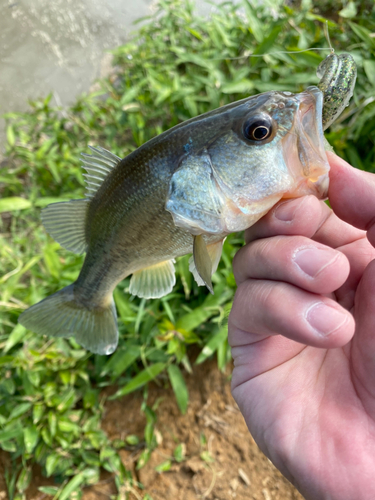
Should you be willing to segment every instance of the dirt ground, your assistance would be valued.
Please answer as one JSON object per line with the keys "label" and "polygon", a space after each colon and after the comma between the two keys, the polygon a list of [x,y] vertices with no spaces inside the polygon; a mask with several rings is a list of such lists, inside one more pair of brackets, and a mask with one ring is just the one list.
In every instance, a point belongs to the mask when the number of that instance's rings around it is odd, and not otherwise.
{"label": "dirt ground", "polygon": [[[120,454],[126,468],[132,471],[133,477],[144,485],[144,489],[127,490],[130,500],[141,500],[147,492],[153,500],[230,500],[303,500],[303,498],[260,451],[249,433],[242,417],[230,393],[230,384],[226,375],[219,372],[216,363],[212,361],[196,367],[193,375],[186,377],[191,402],[185,416],[179,412],[172,390],[152,384],[149,391],[149,405],[161,397],[157,412],[157,436],[159,444],[145,467],[136,471],[135,464],[142,450],[133,451],[121,450]],[[122,438],[133,433],[143,440],[144,416],[140,409],[142,397],[137,393],[118,400],[107,402],[103,426],[112,438]],[[116,492],[111,474],[105,473],[97,485],[85,489],[82,500],[107,500]],[[186,459],[180,463],[173,463],[169,472],[157,473],[154,468],[173,456],[173,451],[180,442],[186,448]],[[37,487],[52,483],[38,474],[27,492],[27,500],[47,500],[48,496],[38,492]],[[7,497],[0,479],[0,500],[5,500]],[[126,500],[125,489],[121,497]]]}

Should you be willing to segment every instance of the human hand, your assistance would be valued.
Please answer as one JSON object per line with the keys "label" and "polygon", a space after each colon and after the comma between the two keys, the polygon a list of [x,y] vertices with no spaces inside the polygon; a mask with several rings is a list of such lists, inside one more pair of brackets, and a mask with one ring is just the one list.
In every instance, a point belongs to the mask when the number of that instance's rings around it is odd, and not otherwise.
{"label": "human hand", "polygon": [[238,288],[229,320],[229,339],[234,360],[232,392],[259,447],[308,500],[375,500],[375,260],[375,175],[356,170],[332,153],[327,153],[331,165],[329,199],[333,210],[312,196],[280,202],[275,208],[246,232],[247,245],[238,252],[233,265]]}

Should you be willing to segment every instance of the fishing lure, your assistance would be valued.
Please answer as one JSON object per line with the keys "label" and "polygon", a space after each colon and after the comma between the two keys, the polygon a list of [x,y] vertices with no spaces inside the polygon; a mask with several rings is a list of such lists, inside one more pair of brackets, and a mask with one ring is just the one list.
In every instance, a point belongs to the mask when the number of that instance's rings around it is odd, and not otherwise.
{"label": "fishing lure", "polygon": [[338,55],[332,51],[320,64],[317,69],[317,76],[321,79],[317,86],[324,93],[322,118],[323,126],[323,130],[326,130],[338,117],[344,109],[348,105],[349,101],[353,94],[357,74],[357,70],[355,62],[351,54],[345,53]]}

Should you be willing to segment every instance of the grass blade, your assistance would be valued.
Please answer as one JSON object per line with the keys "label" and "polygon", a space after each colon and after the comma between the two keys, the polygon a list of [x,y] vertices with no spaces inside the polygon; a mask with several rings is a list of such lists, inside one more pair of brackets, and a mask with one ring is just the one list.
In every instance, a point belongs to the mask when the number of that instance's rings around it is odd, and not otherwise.
{"label": "grass blade", "polygon": [[165,369],[166,363],[159,362],[152,365],[148,367],[142,371],[137,375],[127,384],[119,390],[112,396],[108,399],[115,399],[122,396],[130,393],[138,389],[155,378]]}
{"label": "grass blade", "polygon": [[176,365],[170,365],[168,368],[168,373],[175,396],[181,413],[185,414],[187,409],[189,396],[187,387],[180,368]]}

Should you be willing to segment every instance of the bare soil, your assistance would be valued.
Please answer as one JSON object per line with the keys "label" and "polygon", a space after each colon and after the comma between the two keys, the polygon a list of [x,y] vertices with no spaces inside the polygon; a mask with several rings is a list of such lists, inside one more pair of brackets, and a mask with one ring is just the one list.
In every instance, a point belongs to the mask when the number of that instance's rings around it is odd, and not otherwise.
{"label": "bare soil", "polygon": [[[186,377],[190,398],[189,408],[185,416],[180,413],[171,389],[152,384],[149,390],[149,406],[161,398],[157,411],[156,432],[159,444],[148,463],[141,470],[136,470],[136,463],[142,450],[120,450],[121,457],[126,468],[131,471],[135,480],[143,484],[144,489],[134,488],[130,490],[124,487],[121,498],[125,500],[127,492],[129,500],[141,500],[147,492],[153,500],[230,500],[303,500],[302,496],[276,469],[259,449],[249,433],[245,423],[231,395],[228,374],[219,373],[216,363],[212,361],[194,368],[194,374]],[[107,402],[102,426],[110,437],[123,439],[126,435],[136,434],[142,442],[145,423],[144,415],[140,410],[142,399],[141,393],[135,393],[121,399]],[[109,473],[103,473],[100,483],[84,490],[83,500],[107,500],[116,492],[113,479]],[[186,459],[180,463],[174,462],[169,472],[157,473],[155,467],[173,457],[173,451],[180,442],[186,448]],[[35,477],[28,491],[27,500],[47,500],[47,496],[37,490],[38,486],[52,484],[51,480],[42,477],[37,469]],[[0,477],[0,500],[6,499],[4,484]],[[0,473],[2,477],[1,463],[8,458],[0,454]]]}

